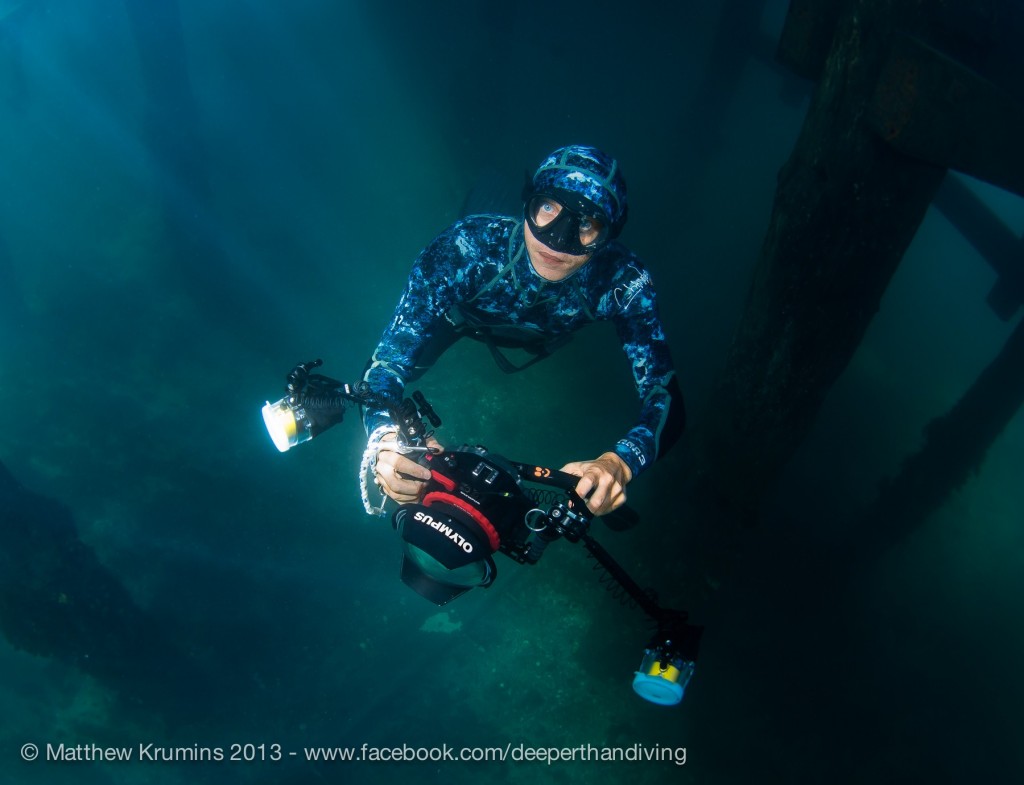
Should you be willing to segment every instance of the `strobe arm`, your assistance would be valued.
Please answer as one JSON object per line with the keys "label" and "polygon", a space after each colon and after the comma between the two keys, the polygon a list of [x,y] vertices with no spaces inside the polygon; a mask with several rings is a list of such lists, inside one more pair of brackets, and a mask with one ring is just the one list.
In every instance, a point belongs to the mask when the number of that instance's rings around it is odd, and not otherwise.
{"label": "strobe arm", "polygon": [[600,543],[586,532],[580,538],[586,549],[609,575],[658,627],[651,645],[663,645],[668,642],[689,661],[696,660],[703,627],[689,624],[687,612],[663,607],[633,579]]}
{"label": "strobe arm", "polygon": [[642,589],[601,544],[590,535],[585,533],[580,537],[585,548],[641,609],[653,620],[658,623],[665,619],[668,612],[657,604],[647,592]]}
{"label": "strobe arm", "polygon": [[441,422],[420,393],[414,394],[414,400],[387,400],[372,392],[368,384],[361,382],[354,387],[323,375],[311,372],[323,364],[321,358],[297,364],[286,377],[285,396],[275,403],[267,402],[262,411],[264,422],[275,445],[282,452],[307,441],[343,421],[346,409],[352,405],[386,410],[398,427],[404,443],[408,445],[423,444],[426,435],[421,415],[425,415],[435,425]]}

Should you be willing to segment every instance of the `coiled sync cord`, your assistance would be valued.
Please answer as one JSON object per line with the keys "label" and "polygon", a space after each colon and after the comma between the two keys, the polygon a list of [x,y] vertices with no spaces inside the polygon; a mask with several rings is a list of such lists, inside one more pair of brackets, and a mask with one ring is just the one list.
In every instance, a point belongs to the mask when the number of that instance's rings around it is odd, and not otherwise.
{"label": "coiled sync cord", "polygon": [[370,435],[360,463],[359,474],[360,495],[365,510],[368,515],[381,516],[385,514],[384,505],[388,497],[382,491],[382,500],[379,507],[372,504],[369,497],[369,488],[370,476],[374,474],[377,460],[383,439],[388,434],[397,433],[395,426],[383,425],[375,429]]}

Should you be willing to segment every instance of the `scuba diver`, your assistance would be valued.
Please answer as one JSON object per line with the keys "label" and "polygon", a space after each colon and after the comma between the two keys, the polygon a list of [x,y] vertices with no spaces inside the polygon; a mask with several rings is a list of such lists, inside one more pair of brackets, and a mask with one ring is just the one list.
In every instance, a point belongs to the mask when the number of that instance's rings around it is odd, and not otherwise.
{"label": "scuba diver", "polygon": [[[359,470],[361,500],[368,515],[384,515],[368,495],[368,474],[387,497],[399,502],[390,519],[404,546],[400,580],[426,600],[441,607],[476,587],[492,586],[498,571],[493,555],[500,552],[518,564],[536,565],[550,543],[560,539],[581,544],[602,570],[600,581],[617,596],[639,607],[655,627],[633,681],[633,690],[650,703],[678,705],[693,674],[703,627],[689,623],[688,612],[661,605],[654,592],[639,585],[589,532],[591,518],[614,512],[620,523],[636,515],[624,506],[627,485],[677,441],[685,425],[683,401],[660,319],[650,275],[637,256],[617,240],[627,218],[626,185],[616,161],[594,147],[568,146],[547,156],[523,189],[523,219],[490,214],[465,216],[440,234],[418,256],[393,316],[358,385],[349,385],[316,372],[322,359],[297,364],[286,378],[285,397],[263,407],[263,419],[278,451],[285,452],[341,422],[347,406],[359,406],[369,439]],[[581,327],[593,321],[612,321],[632,371],[641,407],[635,426],[596,459],[569,462],[561,471],[535,464],[515,462],[480,445],[444,450],[431,434],[442,422],[420,390],[405,398],[406,386],[420,377],[461,337],[483,342],[501,369],[514,373],[548,356]],[[530,359],[517,366],[504,351],[524,349]]]}
{"label": "scuba diver", "polygon": [[[380,399],[401,399],[406,384],[419,378],[456,341],[465,336],[484,343],[504,372],[523,370],[565,344],[573,332],[593,321],[612,321],[631,367],[641,408],[635,426],[597,459],[569,462],[562,470],[580,478],[575,489],[594,515],[605,515],[626,501],[626,486],[677,441],[685,426],[684,404],[659,316],[652,279],[640,259],[617,239],[628,217],[626,184],[616,160],[594,147],[574,145],[560,148],[545,158],[523,190],[524,219],[487,214],[466,216],[441,233],[418,255],[394,314],[368,364],[363,380]],[[385,409],[366,406],[362,416],[375,462],[372,466],[374,481],[384,494],[402,504],[420,500],[432,471],[401,450],[396,426]],[[501,350],[524,349],[532,358],[518,366]],[[443,448],[431,438],[431,450]]]}

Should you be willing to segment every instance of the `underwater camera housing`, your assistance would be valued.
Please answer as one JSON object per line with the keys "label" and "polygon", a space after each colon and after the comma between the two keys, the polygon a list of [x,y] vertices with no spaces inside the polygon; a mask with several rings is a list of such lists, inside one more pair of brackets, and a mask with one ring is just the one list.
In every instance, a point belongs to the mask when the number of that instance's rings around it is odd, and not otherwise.
{"label": "underwater camera housing", "polygon": [[[498,571],[491,555],[499,551],[520,563],[536,563],[549,541],[566,533],[565,527],[556,521],[584,523],[584,517],[572,512],[584,506],[582,500],[568,498],[576,478],[540,467],[529,467],[511,462],[480,446],[464,448],[425,457],[432,474],[420,503],[400,505],[391,519],[405,546],[402,580],[422,596],[438,605],[443,605],[474,587],[492,585]],[[564,489],[566,499],[547,511],[538,505],[538,491],[531,495],[522,480],[524,472],[544,476],[548,483]]]}
{"label": "underwater camera housing", "polygon": [[[589,533],[592,515],[575,490],[578,477],[542,466],[511,461],[478,445],[434,454],[425,445],[429,435],[422,418],[439,428],[441,422],[421,393],[414,393],[411,400],[387,401],[374,396],[365,383],[353,387],[311,372],[323,363],[317,360],[298,364],[287,377],[286,397],[263,406],[263,418],[272,439],[281,452],[311,439],[341,421],[348,404],[385,409],[398,428],[400,449],[418,452],[432,475],[419,502],[399,505],[391,521],[403,544],[401,579],[408,586],[435,605],[445,605],[471,589],[492,585],[498,573],[493,554],[500,552],[520,564],[536,564],[550,543],[562,538],[574,543],[581,542],[603,571],[602,581],[617,595],[640,607],[656,626],[633,680],[634,691],[648,702],[669,706],[680,703],[693,673],[703,627],[688,624],[686,612],[659,606],[652,592],[642,589]],[[621,508],[604,520],[635,516],[628,508]],[[365,506],[365,473],[360,471]]]}
{"label": "underwater camera housing", "polygon": [[[679,704],[693,675],[702,628],[687,623],[687,613],[660,607],[649,593],[640,588],[587,531],[591,517],[584,503],[572,490],[578,478],[559,471],[511,462],[479,446],[426,457],[433,473],[421,502],[401,505],[391,518],[404,546],[401,580],[426,599],[441,607],[475,587],[489,587],[498,575],[492,556],[499,551],[519,563],[536,564],[549,543],[561,537],[582,543],[614,582],[617,590],[642,607],[658,627],[644,651],[640,669],[634,673],[633,690],[645,700],[662,706]],[[563,490],[563,498],[545,509],[538,499],[551,492],[531,493],[530,482],[554,486]]]}

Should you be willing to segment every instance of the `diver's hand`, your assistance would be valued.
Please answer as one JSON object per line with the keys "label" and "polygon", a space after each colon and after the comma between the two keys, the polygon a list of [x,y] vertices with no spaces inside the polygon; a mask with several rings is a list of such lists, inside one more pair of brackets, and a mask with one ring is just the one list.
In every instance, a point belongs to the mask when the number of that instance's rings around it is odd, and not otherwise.
{"label": "diver's hand", "polygon": [[[431,470],[417,462],[413,457],[421,454],[404,455],[398,451],[397,433],[388,433],[381,438],[380,449],[374,469],[375,482],[385,494],[399,503],[407,503],[419,500],[423,494],[427,480],[431,477]],[[427,446],[434,448],[439,452],[443,451],[443,446],[431,437],[427,441]]]}
{"label": "diver's hand", "polygon": [[626,502],[625,488],[632,478],[631,471],[625,462],[614,452],[607,452],[594,460],[568,463],[561,470],[581,478],[574,490],[585,500],[590,511],[596,516],[606,515]]}

